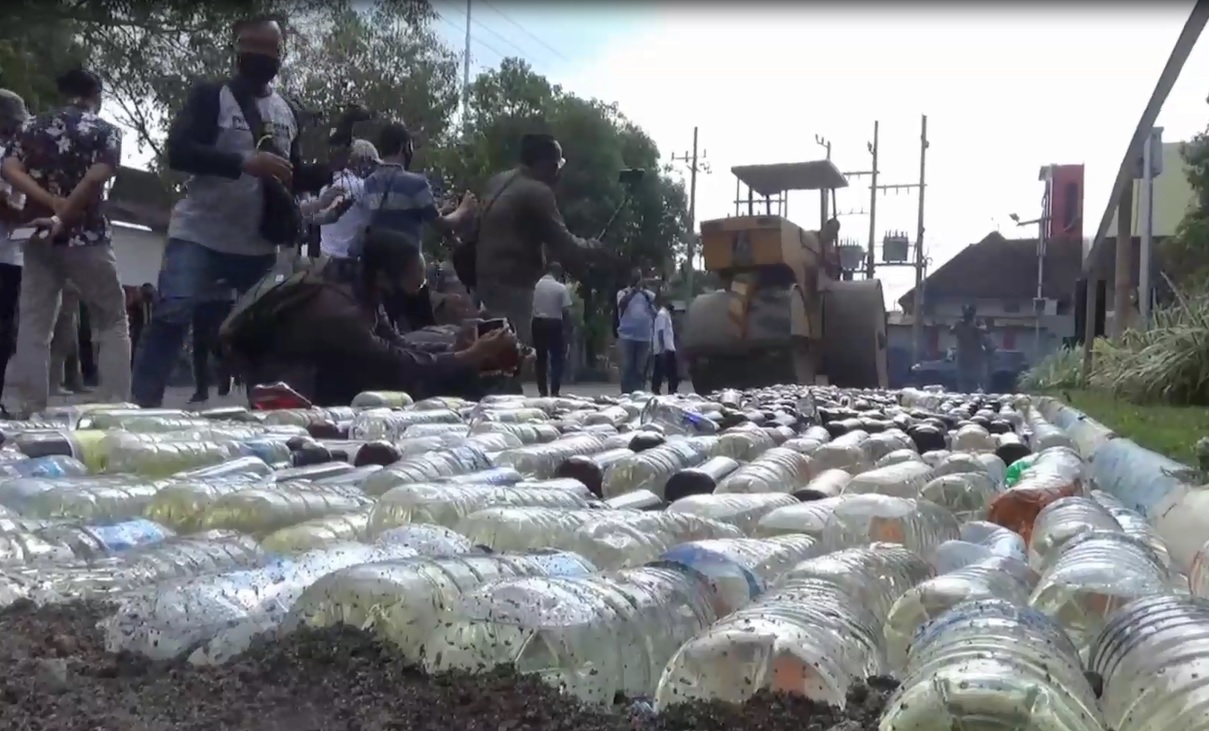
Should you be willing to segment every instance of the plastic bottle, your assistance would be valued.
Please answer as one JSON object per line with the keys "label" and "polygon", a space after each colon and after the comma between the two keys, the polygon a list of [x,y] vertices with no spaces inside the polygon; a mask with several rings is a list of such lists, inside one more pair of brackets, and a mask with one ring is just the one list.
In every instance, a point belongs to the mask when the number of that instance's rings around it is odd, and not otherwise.
{"label": "plastic bottle", "polygon": [[320,579],[306,589],[295,603],[284,626],[287,630],[297,626],[321,627],[342,624],[366,629],[392,643],[407,661],[418,663],[423,660],[429,639],[462,595],[494,580],[517,576],[584,575],[596,569],[585,558],[563,553],[560,560],[526,555],[466,555],[384,561],[353,566],[334,572]]}
{"label": "plastic bottle", "polygon": [[296,481],[266,487],[254,487],[222,495],[209,504],[201,520],[202,527],[208,529],[229,529],[263,537],[277,530],[312,519],[336,514],[356,512],[371,505],[373,500],[355,488]]}
{"label": "plastic bottle", "polygon": [[952,450],[956,452],[972,452],[993,451],[997,446],[995,441],[985,428],[976,424],[968,424],[959,428],[952,436]]}
{"label": "plastic bottle", "polygon": [[818,473],[800,489],[794,491],[793,495],[804,502],[836,497],[842,494],[849,483],[852,479],[852,475],[842,470],[836,469],[827,469]]}
{"label": "plastic bottle", "polygon": [[63,524],[46,526],[35,531],[39,537],[51,543],[66,547],[74,557],[83,559],[98,558],[132,549],[156,544],[175,536],[173,531],[153,521],[139,518],[107,525],[83,525]]}
{"label": "plastic bottle", "polygon": [[[540,409],[520,407],[516,408],[485,408],[479,407],[472,410],[468,420],[473,425],[484,421],[489,422],[523,423],[544,422],[548,420],[547,413]],[[618,417],[615,410],[611,415],[606,415],[602,418],[606,421],[611,422]],[[620,410],[623,422],[628,415],[624,410]]]}
{"label": "plastic bottle", "polygon": [[430,482],[453,476],[484,470],[492,467],[491,461],[481,449],[470,445],[463,445],[451,449],[436,451],[406,458],[370,475],[363,483],[362,488],[369,495],[380,496],[390,489],[403,484]]}
{"label": "plastic bottle", "polygon": [[418,409],[400,410],[375,408],[356,412],[349,429],[349,438],[368,441],[380,439],[394,440],[400,438],[408,427],[415,424],[428,424],[441,423],[458,424],[462,421],[455,411],[443,409],[422,410]]}
{"label": "plastic bottle", "polygon": [[992,565],[999,570],[1010,574],[1027,587],[1028,592],[1033,591],[1040,579],[1040,574],[1026,563],[1022,558],[998,554],[985,545],[962,540],[951,540],[940,544],[928,560],[939,575],[955,572],[975,564]]}
{"label": "plastic bottle", "polygon": [[911,460],[872,469],[855,476],[849,481],[844,490],[844,494],[876,494],[907,498],[918,497],[921,489],[931,478],[934,469],[921,461]]}
{"label": "plastic bottle", "polygon": [[1082,494],[1085,466],[1078,455],[1061,447],[1038,454],[1035,462],[1022,471],[1016,481],[993,501],[988,511],[988,520],[1017,532],[1025,539],[1026,543],[1030,541],[1036,517],[1045,506],[1059,499]]}
{"label": "plastic bottle", "polygon": [[223,496],[254,487],[265,488],[272,484],[272,478],[251,474],[235,474],[205,479],[178,479],[169,481],[151,496],[143,512],[145,516],[175,530],[183,532],[193,532],[201,529],[203,516],[212,504]]}
{"label": "plastic bottle", "polygon": [[393,488],[382,496],[372,508],[368,525],[368,535],[373,537],[390,528],[411,523],[422,523],[454,528],[466,516],[485,508],[499,506],[578,509],[590,507],[591,502],[579,493],[557,489],[517,487],[496,487],[476,485],[451,485],[409,484]]}
{"label": "plastic bottle", "polygon": [[570,457],[559,466],[555,473],[555,477],[567,477],[579,480],[595,495],[601,496],[605,472],[610,466],[619,461],[634,456],[634,452],[630,448],[623,447],[589,455],[577,455]]}
{"label": "plastic bottle", "polygon": [[1204,709],[1209,678],[1204,671],[1209,652],[1209,604],[1204,599],[1185,596],[1161,595],[1144,598],[1130,603],[1115,613],[1097,638],[1087,666],[1104,680],[1101,704],[1106,727],[1121,731],[1206,731],[1209,721]]}
{"label": "plastic bottle", "polygon": [[668,504],[665,499],[648,490],[638,490],[603,501],[604,505],[611,509],[622,510],[651,511],[660,511],[665,510]]}
{"label": "plastic bottle", "polygon": [[216,464],[244,455],[234,442],[209,440],[178,440],[169,435],[109,432],[105,440],[107,444],[107,454],[104,471],[111,473],[127,473],[153,478],[162,478],[179,471]]}
{"label": "plastic bottle", "polygon": [[618,693],[633,697],[652,694],[664,665],[680,645],[715,620],[707,589],[691,572],[662,567],[645,567],[579,577],[530,577],[495,581],[464,595],[430,639],[425,657],[426,670],[475,669],[511,664],[521,673],[533,673],[566,693],[589,703],[610,704]]}
{"label": "plastic bottle", "polygon": [[863,447],[868,455],[871,464],[875,464],[892,453],[904,450],[914,451],[914,443],[904,432],[895,427],[879,433],[871,434],[868,440],[864,442]]}
{"label": "plastic bottle", "polygon": [[1030,446],[1035,452],[1039,452],[1056,447],[1060,447],[1075,451],[1075,444],[1068,434],[1062,429],[1047,421],[1038,411],[1030,409],[1027,415],[1027,423],[1030,434],[1029,439]]}
{"label": "plastic bottle", "polygon": [[802,561],[818,555],[819,547],[815,540],[806,535],[787,535],[762,539],[739,538],[696,541],[678,545],[665,552],[654,565],[672,562],[685,566],[700,574],[708,581],[714,600],[714,610],[718,617],[724,616],[745,606],[761,594],[783,573]]}
{"label": "plastic bottle", "polygon": [[460,521],[455,529],[476,544],[498,551],[521,552],[546,547],[572,551],[583,555],[602,568],[617,568],[643,564],[654,559],[674,545],[695,540],[742,537],[741,532],[733,526],[687,514],[609,510],[574,510],[539,508],[497,508],[479,510]]}
{"label": "plastic bottle", "polygon": [[33,531],[13,531],[0,534],[0,567],[27,564],[46,561],[50,562],[71,560],[75,556],[69,548],[55,541],[45,539]]}
{"label": "plastic bottle", "polygon": [[1006,474],[1006,465],[1003,459],[993,452],[979,452],[974,455],[983,465],[986,470],[987,475],[990,479],[994,488],[997,492],[1004,489],[1004,482]]}
{"label": "plastic bottle", "polygon": [[754,532],[757,537],[768,537],[789,534],[804,534],[821,541],[823,532],[829,519],[837,506],[846,498],[841,495],[777,508],[764,515],[758,522]]}
{"label": "plastic bottle", "polygon": [[474,472],[444,478],[442,482],[452,484],[471,484],[501,486],[514,485],[524,480],[523,476],[514,469],[507,467],[497,467]]}
{"label": "plastic bottle", "polygon": [[414,402],[409,394],[399,391],[366,391],[356,395],[351,402],[350,406],[357,409],[364,409],[385,407],[399,409],[411,406]]}
{"label": "plastic bottle", "polygon": [[961,522],[980,519],[986,516],[990,505],[999,493],[991,480],[985,473],[975,472],[967,472],[940,476],[930,480],[919,490],[918,497],[930,501],[947,509]]}
{"label": "plastic bottle", "polygon": [[860,547],[876,542],[899,543],[923,555],[929,555],[941,542],[959,537],[958,523],[951,513],[943,508],[927,501],[868,494],[847,496],[833,510],[822,533],[823,546],[829,550]]}
{"label": "plastic bottle", "polygon": [[922,459],[918,452],[911,448],[896,449],[880,457],[874,465],[877,469],[904,462],[922,462]]}
{"label": "plastic bottle", "polygon": [[370,510],[366,508],[353,512],[319,517],[276,530],[261,541],[262,549],[274,554],[285,555],[302,553],[340,543],[365,540]]}
{"label": "plastic bottle", "polygon": [[188,580],[226,571],[263,565],[267,556],[250,537],[228,531],[209,531],[188,536],[170,538],[160,543],[131,549],[106,559],[103,563],[79,561],[39,568],[23,587],[23,594],[39,601],[53,602],[107,595],[176,579]]}
{"label": "plastic bottle", "polygon": [[671,501],[676,501],[691,495],[712,494],[726,477],[739,468],[739,463],[733,458],[726,456],[714,456],[698,465],[679,470],[668,479],[663,491],[666,498]]}
{"label": "plastic bottle", "polygon": [[78,420],[75,428],[79,430],[97,429],[102,430],[122,430],[130,432],[159,433],[188,430],[207,427],[210,421],[199,416],[175,409],[123,409],[96,411],[82,415]]}
{"label": "plastic bottle", "polygon": [[519,423],[482,422],[470,426],[470,435],[508,434],[517,438],[521,443],[526,445],[552,442],[560,438],[561,434],[554,425],[543,423]]}
{"label": "plastic bottle", "polygon": [[733,525],[747,535],[752,535],[760,519],[770,512],[780,507],[798,504],[798,500],[790,495],[782,493],[735,493],[723,494],[692,495],[675,501],[667,508],[668,512],[691,514]]}
{"label": "plastic bottle", "polygon": [[935,731],[939,729],[1027,729],[1031,731],[1104,731],[1093,692],[1083,674],[1078,654],[1061,629],[1037,612],[998,598],[961,603],[924,627],[913,641],[903,681],[889,702],[879,724],[879,731]]}
{"label": "plastic bottle", "polygon": [[11,502],[7,494],[3,499],[9,506],[17,509],[23,516],[33,518],[56,518],[100,523],[120,521],[140,517],[159,489],[159,484],[133,476],[109,475],[101,476],[92,475],[72,478],[15,480],[4,483],[0,490],[6,491],[14,487],[15,482],[22,482],[28,491],[24,500]]}
{"label": "plastic bottle", "polygon": [[385,530],[376,537],[375,543],[400,545],[413,549],[419,556],[449,556],[478,551],[466,537],[448,528],[427,524],[408,524]]}
{"label": "plastic bottle", "polygon": [[882,621],[892,602],[908,588],[931,574],[924,560],[899,546],[881,546],[838,552],[809,559],[783,575],[775,587],[744,608],[723,618],[684,644],[668,662],[655,693],[656,706],[661,711],[676,703],[710,699],[740,703],[762,689],[789,692],[842,707],[849,684],[884,671]]}
{"label": "plastic bottle", "polygon": [[668,434],[699,435],[708,435],[717,433],[718,427],[716,423],[688,408],[688,403],[668,397],[659,397],[648,400],[641,414],[640,423],[644,425],[656,425]]}
{"label": "plastic bottle", "polygon": [[530,445],[505,451],[495,459],[496,466],[505,466],[514,468],[529,478],[544,479],[555,476],[558,467],[571,456],[593,454],[605,451],[608,447],[606,440],[596,435],[573,435],[546,443]]}
{"label": "plastic bottle", "polygon": [[1030,599],[1030,605],[1049,616],[1063,628],[1081,653],[1085,652],[1112,613],[1135,599],[1151,595],[1171,593],[1172,579],[1157,557],[1143,541],[1118,531],[1100,531],[1094,530],[1081,533],[1067,541],[1042,576]]}
{"label": "plastic bottle", "polygon": [[1001,526],[985,521],[970,521],[962,524],[960,531],[960,539],[985,546],[995,554],[1013,558],[1023,562],[1027,562],[1027,554],[1024,539],[1017,534]]}
{"label": "plastic bottle", "polygon": [[105,444],[107,433],[100,431],[74,431],[45,429],[25,431],[17,435],[14,441],[17,448],[24,454],[32,458],[58,456],[71,457],[86,465],[89,471],[95,472],[100,470],[105,463],[107,448]]}
{"label": "plastic bottle", "polygon": [[885,626],[887,656],[890,670],[897,674],[906,668],[909,647],[918,630],[930,621],[963,602],[982,599],[1002,599],[1018,606],[1027,606],[1032,586],[1018,574],[1004,569],[1002,563],[1014,559],[992,558],[973,563],[962,568],[947,572],[922,582],[909,589],[896,600],[889,613]]}
{"label": "plastic bottle", "polygon": [[815,473],[810,459],[793,450],[775,447],[764,452],[752,462],[741,466],[725,478],[717,487],[718,493],[751,493],[772,492],[791,493],[805,485]]}
{"label": "plastic bottle", "polygon": [[28,478],[49,477],[53,478],[81,476],[88,473],[88,468],[76,458],[65,455],[52,455],[44,457],[26,458],[9,461],[0,464],[0,479],[11,478]]}
{"label": "plastic bottle", "polygon": [[1077,496],[1062,498],[1051,503],[1041,510],[1035,521],[1029,547],[1029,564],[1039,571],[1044,571],[1060,553],[1063,545],[1079,534],[1090,531],[1122,531],[1120,524],[1105,508],[1089,497]]}
{"label": "plastic bottle", "polygon": [[1126,507],[1121,501],[1109,494],[1100,490],[1092,490],[1088,495],[1107,510],[1117,521],[1125,533],[1136,536],[1148,544],[1162,563],[1170,569],[1171,565],[1170,553],[1166,543],[1141,513]]}
{"label": "plastic bottle", "polygon": [[863,447],[864,442],[868,441],[869,437],[868,433],[862,430],[854,430],[846,433],[820,446],[811,456],[816,470],[833,469],[842,469],[854,475],[871,468],[872,462],[868,453]]}
{"label": "plastic bottle", "polygon": [[677,471],[704,463],[711,455],[709,450],[717,443],[713,440],[705,441],[694,439],[673,439],[660,446],[640,452],[631,457],[614,462],[606,472],[602,486],[602,494],[606,499],[639,489],[647,489],[658,495],[663,495],[667,483]]}
{"label": "plastic bottle", "polygon": [[719,435],[715,454],[732,458],[738,461],[743,462],[754,460],[766,451],[776,446],[775,441],[767,432],[752,424],[746,423],[726,430]]}
{"label": "plastic bottle", "polygon": [[264,567],[197,578],[182,579],[128,592],[117,598],[115,611],[99,623],[108,652],[130,651],[161,660],[172,659],[192,650],[191,661],[207,664],[223,660],[244,649],[255,636],[280,623],[303,590],[324,575],[351,565],[414,555],[410,549],[383,545],[343,544],[276,561]]}

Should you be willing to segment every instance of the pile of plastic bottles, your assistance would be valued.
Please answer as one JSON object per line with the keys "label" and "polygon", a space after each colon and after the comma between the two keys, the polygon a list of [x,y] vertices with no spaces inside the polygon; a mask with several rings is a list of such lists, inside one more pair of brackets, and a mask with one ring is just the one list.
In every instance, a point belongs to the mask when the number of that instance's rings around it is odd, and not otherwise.
{"label": "pile of plastic bottles", "polygon": [[402,393],[362,393],[349,408],[188,412],[118,404],[54,408],[31,421],[0,424],[0,604],[105,598],[113,610],[101,624],[110,650],[220,664],[260,637],[342,623],[372,631],[429,671],[514,665],[586,701],[608,704],[619,695],[651,699],[656,712],[678,702],[707,699],[741,702],[764,688],[843,705],[848,688],[870,676],[891,675],[902,681],[880,724],[885,731],[922,731],[946,728],[1057,731],[1198,731],[1209,728],[1209,601],[1209,572],[1177,565],[1144,517],[1095,487],[1072,441],[1021,397],[965,396],[928,391],[878,392],[787,386],[698,397],[658,397],[637,393],[618,399],[491,397],[478,404],[445,397],[416,402]]}

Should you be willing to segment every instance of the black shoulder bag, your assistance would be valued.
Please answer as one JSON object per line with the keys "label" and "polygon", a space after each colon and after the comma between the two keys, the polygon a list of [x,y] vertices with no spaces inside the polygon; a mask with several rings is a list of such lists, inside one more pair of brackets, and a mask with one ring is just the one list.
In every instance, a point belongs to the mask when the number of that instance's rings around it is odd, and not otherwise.
{"label": "black shoulder bag", "polygon": [[[264,203],[259,232],[264,239],[278,246],[295,246],[301,237],[303,229],[303,218],[298,204],[293,194],[285,184],[273,177],[261,180]],[[255,150],[266,152],[288,159],[288,154],[280,150],[275,143],[272,129],[268,128],[261,115],[254,97],[242,84],[229,84],[228,87],[239,106],[252,135]]]}
{"label": "black shoulder bag", "polygon": [[473,229],[453,251],[451,257],[451,262],[460,282],[465,286],[472,289],[477,287],[477,247],[481,223],[495,202],[518,177],[520,173],[513,173],[502,185],[495,195],[490,198],[484,207],[477,215]]}

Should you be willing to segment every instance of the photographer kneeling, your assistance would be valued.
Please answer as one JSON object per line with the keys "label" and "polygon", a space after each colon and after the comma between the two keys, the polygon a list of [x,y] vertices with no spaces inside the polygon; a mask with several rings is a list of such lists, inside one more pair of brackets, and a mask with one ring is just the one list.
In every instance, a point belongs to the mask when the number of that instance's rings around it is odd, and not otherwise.
{"label": "photographer kneeling", "polygon": [[440,395],[479,398],[488,388],[483,375],[516,369],[520,355],[515,337],[502,329],[476,338],[473,323],[462,329],[453,343],[425,341],[400,334],[386,317],[382,304],[393,296],[418,292],[425,284],[425,262],[418,245],[367,237],[353,277],[326,274],[322,268],[261,282],[224,322],[220,339],[226,356],[248,385],[283,381],[317,405],[347,405],[357,393],[370,390],[405,391],[417,399]]}

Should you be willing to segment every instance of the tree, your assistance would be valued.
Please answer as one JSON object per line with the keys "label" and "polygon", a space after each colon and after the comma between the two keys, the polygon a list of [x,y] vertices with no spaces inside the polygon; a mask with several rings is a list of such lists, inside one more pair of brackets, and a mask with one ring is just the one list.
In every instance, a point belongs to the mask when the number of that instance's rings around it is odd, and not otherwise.
{"label": "tree", "polygon": [[1199,288],[1209,285],[1209,133],[1202,132],[1183,145],[1181,154],[1186,164],[1185,174],[1197,200],[1181,220],[1174,235],[1163,243],[1160,250],[1165,271],[1180,285],[1189,288]]}
{"label": "tree", "polygon": [[9,89],[22,96],[31,112],[36,113],[51,107],[58,99],[55,78],[57,74],[74,63],[80,63],[85,55],[84,50],[77,40],[72,26],[67,23],[42,25],[9,25],[0,30],[0,87]]}

